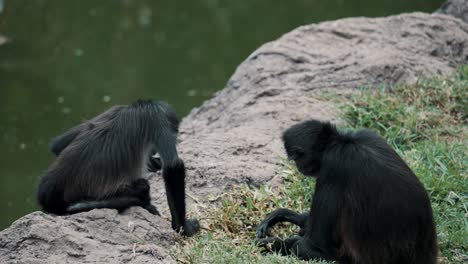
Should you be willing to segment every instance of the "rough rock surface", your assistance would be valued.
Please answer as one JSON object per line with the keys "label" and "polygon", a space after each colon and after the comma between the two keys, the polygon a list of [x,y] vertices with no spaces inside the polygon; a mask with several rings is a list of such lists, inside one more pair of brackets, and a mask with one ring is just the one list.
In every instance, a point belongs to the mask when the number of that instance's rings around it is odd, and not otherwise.
{"label": "rough rock surface", "polygon": [[[300,27],[277,40],[262,46],[246,59],[238,68],[223,90],[217,93],[215,97],[192,111],[182,122],[179,149],[188,169],[187,199],[193,210],[208,202],[209,194],[217,194],[232,186],[244,183],[258,185],[263,183],[276,184],[281,181],[276,176],[283,153],[280,138],[281,130],[294,123],[311,117],[337,121],[337,110],[331,102],[319,99],[320,91],[332,89],[338,92],[368,85],[414,82],[418,76],[430,74],[448,74],[460,63],[468,63],[468,24],[449,16],[414,13],[382,18],[351,18]],[[167,217],[155,217],[140,208],[133,208],[120,216],[113,210],[95,210],[70,216],[56,217],[37,212],[24,216],[0,234],[0,263],[117,263],[174,262],[167,254],[177,237],[171,230]],[[148,176],[152,186],[152,195],[163,215],[168,215],[161,176],[154,174]]]}
{"label": "rough rock surface", "polygon": [[[148,263],[158,260],[162,263],[175,263],[168,255],[167,249],[173,244],[175,235],[171,228],[167,225],[165,220],[151,215],[144,209],[135,207],[128,210],[120,216],[116,210],[107,209],[101,210],[94,210],[88,213],[67,216],[57,217],[38,212],[32,213],[16,221],[6,230],[0,233],[0,263],[97,263],[119,263],[123,262],[142,263]],[[147,244],[146,241],[157,241],[157,243]]]}
{"label": "rough rock surface", "polygon": [[461,19],[465,22],[468,23],[468,0],[447,0],[441,7],[441,8],[436,11],[438,13],[451,15]]}

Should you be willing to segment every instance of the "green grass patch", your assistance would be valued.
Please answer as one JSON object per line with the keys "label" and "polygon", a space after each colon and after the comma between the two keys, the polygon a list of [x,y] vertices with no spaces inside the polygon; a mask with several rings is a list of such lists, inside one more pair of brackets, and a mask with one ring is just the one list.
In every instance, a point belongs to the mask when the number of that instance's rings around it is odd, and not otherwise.
{"label": "green grass patch", "polygon": [[[467,108],[468,104],[468,66],[462,66],[458,72],[447,78],[438,77],[422,80],[413,85],[408,85],[374,89],[364,89],[348,98],[341,97],[340,101],[343,117],[351,128],[368,128],[375,131],[387,139],[409,165],[424,184],[430,196],[436,222],[442,263],[462,263],[468,260],[468,158]],[[314,183],[312,179],[303,177],[291,164],[285,162],[280,174],[285,183],[276,189],[265,185],[258,189],[245,186],[237,187],[221,196],[211,198],[214,202],[195,216],[201,220],[203,231],[193,238],[181,240],[179,245],[171,251],[173,257],[182,263],[307,263],[294,258],[275,255],[262,255],[253,242],[257,225],[267,214],[277,208],[284,207],[302,212],[309,209]],[[298,231],[297,227],[286,224],[277,226],[273,231],[273,235],[287,236]]]}
{"label": "green grass patch", "polygon": [[377,132],[388,140],[421,179],[429,193],[437,226],[438,240],[441,252],[441,260],[447,263],[460,263],[468,260],[468,173],[467,169],[468,161],[468,121],[467,117],[468,97],[468,66],[462,66],[456,73],[447,78],[436,77],[420,81],[413,85],[400,86],[370,90],[364,89],[343,104],[343,116],[349,125],[355,128],[368,128]]}
{"label": "green grass patch", "polygon": [[[295,167],[285,161],[281,175],[285,183],[282,187],[274,188],[265,185],[258,189],[250,188],[246,185],[240,186],[221,196],[212,198],[213,204],[195,217],[201,219],[202,231],[200,235],[180,242],[180,246],[176,247],[172,252],[173,257],[179,262],[184,263],[286,263],[308,263],[294,258],[285,257],[273,254],[263,255],[253,242],[255,238],[255,229],[266,214],[280,207],[290,208],[299,211],[305,211],[309,209],[313,189],[315,184],[313,180],[302,176]],[[298,227],[288,224],[280,224],[272,230],[272,235],[283,236],[289,236],[299,231]],[[308,262],[312,263],[327,263],[325,262]]]}
{"label": "green grass patch", "polygon": [[350,126],[357,128],[368,128],[377,132],[385,137],[395,148],[410,148],[417,142],[421,140],[443,140],[466,132],[468,97],[468,66],[462,66],[458,72],[449,78],[441,78],[437,77],[420,80],[414,85],[403,85],[391,87],[383,87],[376,89],[364,89],[356,96],[352,96],[350,100],[343,103],[343,116]]}

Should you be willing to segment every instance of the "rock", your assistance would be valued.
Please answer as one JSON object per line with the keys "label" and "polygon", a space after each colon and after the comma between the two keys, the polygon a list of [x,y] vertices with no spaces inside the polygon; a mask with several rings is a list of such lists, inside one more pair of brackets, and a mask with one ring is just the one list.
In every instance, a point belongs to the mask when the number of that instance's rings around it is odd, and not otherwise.
{"label": "rock", "polygon": [[[359,86],[414,82],[420,75],[449,74],[458,64],[468,62],[468,24],[447,15],[414,13],[381,18],[351,18],[300,27],[277,40],[263,45],[245,60],[237,69],[223,90],[191,112],[182,122],[179,149],[187,167],[187,200],[192,210],[204,206],[210,195],[216,195],[233,186],[244,183],[255,186],[265,183],[274,185],[282,182],[278,174],[284,153],[280,139],[281,131],[292,124],[312,117],[339,122],[337,109],[331,101],[320,99],[322,91],[331,89],[336,93],[348,92]],[[174,261],[168,256],[168,252],[178,236],[171,230],[167,217],[156,217],[139,208],[133,208],[122,214],[110,209],[99,210],[68,216],[53,216],[37,212],[22,217],[8,228],[0,232],[0,263],[78,263],[93,262],[116,263],[126,262],[139,263],[170,263]],[[162,215],[169,215],[161,177],[157,173],[148,176],[152,186],[152,195]]]}
{"label": "rock", "polygon": [[438,13],[445,14],[454,16],[455,17],[459,18],[465,22],[468,23],[468,0],[448,0],[435,12]]}
{"label": "rock", "polygon": [[119,215],[116,210],[107,209],[101,210],[95,210],[70,216],[53,216],[38,212],[32,213],[16,221],[7,229],[0,233],[0,263],[119,263],[123,262],[142,263],[154,263],[157,259],[161,263],[175,263],[168,255],[168,248],[173,244],[175,235],[166,220],[153,216],[143,209],[134,207],[130,209],[123,214]]}
{"label": "rock", "polygon": [[468,25],[450,16],[415,13],[381,18],[351,18],[300,27],[272,42],[265,44],[248,57],[238,68],[223,90],[217,93],[215,97],[192,111],[182,124],[180,149],[189,169],[191,191],[201,196],[241,183],[256,185],[277,180],[275,176],[284,154],[280,140],[281,131],[292,124],[310,118],[336,120],[337,114],[334,104],[316,99],[313,95],[324,89],[339,90],[371,85],[415,82],[420,75],[449,74],[458,64],[468,62]]}

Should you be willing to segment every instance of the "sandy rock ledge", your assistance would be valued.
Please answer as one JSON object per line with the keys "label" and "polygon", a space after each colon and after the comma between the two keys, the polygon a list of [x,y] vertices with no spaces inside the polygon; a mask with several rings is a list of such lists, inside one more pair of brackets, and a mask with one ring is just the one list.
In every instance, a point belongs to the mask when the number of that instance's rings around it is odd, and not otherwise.
{"label": "sandy rock ledge", "polygon": [[[421,75],[449,74],[461,63],[468,63],[468,24],[450,16],[438,14],[411,13],[383,18],[350,18],[299,27],[275,41],[265,44],[249,56],[237,69],[223,90],[191,112],[182,122],[179,149],[188,169],[188,201],[190,205],[207,203],[207,195],[215,195],[238,184],[280,184],[280,179],[276,175],[283,152],[280,140],[281,131],[292,124],[312,117],[337,121],[337,110],[332,103],[317,99],[323,89],[333,89],[338,93],[361,86],[413,82]],[[120,215],[113,209],[95,210],[70,216],[52,216],[37,211],[19,219],[8,228],[0,232],[0,263],[174,263],[168,253],[178,236],[172,232],[167,217],[156,217],[139,208],[133,208]],[[152,185],[152,195],[163,215],[169,216],[160,175],[148,175]]]}

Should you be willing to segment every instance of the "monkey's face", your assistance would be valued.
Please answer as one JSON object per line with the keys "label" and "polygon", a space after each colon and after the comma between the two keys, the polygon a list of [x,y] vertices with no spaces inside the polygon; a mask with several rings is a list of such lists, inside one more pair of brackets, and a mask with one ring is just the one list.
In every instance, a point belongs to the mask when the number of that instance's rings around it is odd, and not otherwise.
{"label": "monkey's face", "polygon": [[283,134],[283,141],[289,159],[294,161],[299,171],[306,176],[316,176],[320,170],[321,160],[321,154],[317,147],[318,134],[322,126],[322,123],[315,121],[307,121],[295,125],[286,130]]}
{"label": "monkey's face", "polygon": [[287,148],[288,158],[296,163],[297,168],[303,175],[310,176],[316,176],[320,170],[320,161],[319,156],[315,155],[313,151],[304,151],[296,147],[291,148]]}
{"label": "monkey's face", "polygon": [[310,176],[316,176],[320,169],[320,165],[321,161],[319,153],[314,150],[313,146],[304,141],[296,142],[297,138],[288,138],[287,136],[283,138],[284,140],[284,144],[289,161],[290,160],[294,161],[298,169],[303,175]]}

